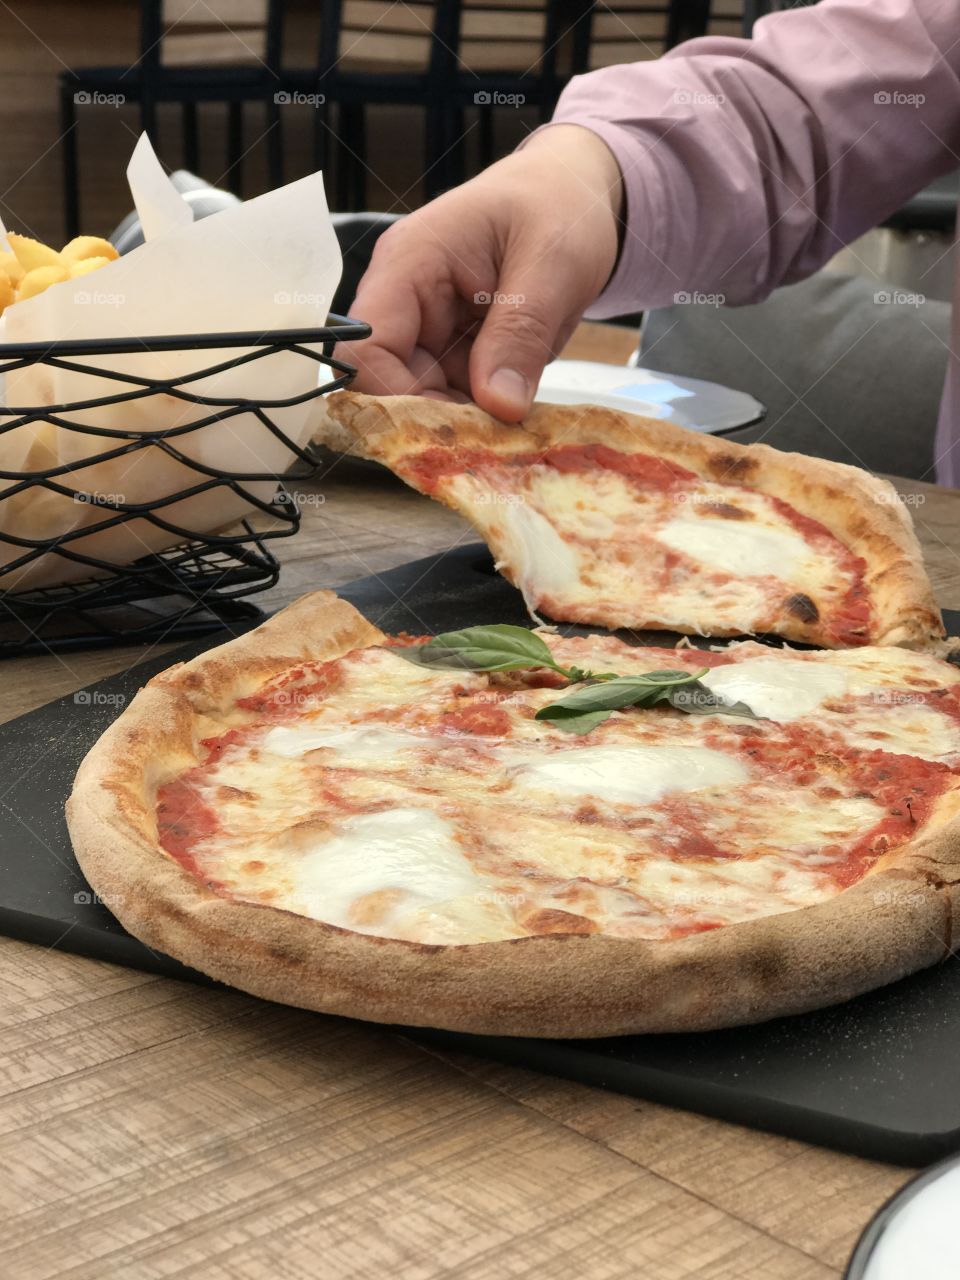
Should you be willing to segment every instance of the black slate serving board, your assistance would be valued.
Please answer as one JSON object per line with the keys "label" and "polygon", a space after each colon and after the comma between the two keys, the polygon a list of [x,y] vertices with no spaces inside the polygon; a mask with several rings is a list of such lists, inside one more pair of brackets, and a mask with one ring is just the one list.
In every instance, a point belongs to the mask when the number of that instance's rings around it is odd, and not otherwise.
{"label": "black slate serving board", "polygon": [[[875,1158],[922,1165],[960,1147],[960,959],[956,959],[844,1005],[803,1016],[721,1032],[565,1042],[479,1037],[435,1031],[411,1033],[425,1040]],[[91,894],[73,857],[63,818],[63,804],[82,756],[143,682],[177,658],[189,657],[226,636],[206,639],[47,705],[0,728],[0,931],[17,938],[179,978],[208,980],[135,941]],[[528,621],[519,594],[494,572],[484,547],[469,546],[349,584],[338,591],[387,631],[435,632],[485,621]],[[670,643],[673,637],[650,633],[648,643]],[[947,617],[952,634],[960,630],[960,614]]]}

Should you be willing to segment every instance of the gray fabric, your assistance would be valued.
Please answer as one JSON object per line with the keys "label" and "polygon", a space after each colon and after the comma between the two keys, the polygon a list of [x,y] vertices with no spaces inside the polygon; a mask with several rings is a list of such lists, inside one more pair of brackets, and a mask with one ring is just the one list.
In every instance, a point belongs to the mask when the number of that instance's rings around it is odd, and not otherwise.
{"label": "gray fabric", "polygon": [[768,406],[766,421],[728,437],[743,442],[763,441],[774,446],[916,479],[933,480],[934,442],[938,409],[947,364],[950,306],[934,299],[919,302],[903,291],[862,278],[821,273],[801,283],[780,289],[759,305],[726,308],[693,301],[649,313],[644,324],[640,366],[708,379],[751,393]]}

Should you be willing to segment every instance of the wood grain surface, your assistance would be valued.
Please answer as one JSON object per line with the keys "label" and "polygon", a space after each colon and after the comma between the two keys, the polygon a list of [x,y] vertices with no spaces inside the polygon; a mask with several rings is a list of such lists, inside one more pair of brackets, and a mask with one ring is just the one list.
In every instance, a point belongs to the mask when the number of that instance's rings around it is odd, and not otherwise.
{"label": "wood grain surface", "polygon": [[[874,1210],[907,1179],[909,1172],[575,1084],[422,1047],[385,1029],[273,1006],[230,991],[203,989],[8,940],[0,942],[0,1275],[15,1280],[210,1279],[215,1280],[434,1280],[507,1280],[511,1277],[601,1280],[821,1280],[840,1275],[854,1240]],[[450,547],[473,535],[463,521],[371,466],[339,462],[304,488],[304,529],[279,547],[284,576],[262,603],[277,607],[310,587],[330,586]],[[0,718],[5,719],[144,658],[140,648],[10,661],[0,666]],[[942,605],[960,609],[960,493],[910,484],[918,530]],[[628,331],[583,327],[569,353],[622,360],[635,340]]]}

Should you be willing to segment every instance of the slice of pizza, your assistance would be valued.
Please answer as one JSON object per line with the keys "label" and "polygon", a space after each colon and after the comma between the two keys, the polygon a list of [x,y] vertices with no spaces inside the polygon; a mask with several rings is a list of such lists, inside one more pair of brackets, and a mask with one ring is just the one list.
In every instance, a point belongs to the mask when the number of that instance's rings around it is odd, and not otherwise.
{"label": "slice of pizza", "polygon": [[86,756],[67,809],[70,832],[84,873],[127,929],[153,947],[228,983],[269,999],[360,1018],[492,1034],[571,1037],[701,1029],[751,1022],[844,1000],[947,957],[960,911],[960,671],[933,655],[897,648],[797,651],[740,642],[721,652],[632,646],[610,635],[566,638],[515,627],[481,627],[421,641],[386,636],[329,592],[309,596],[247,635],[153,679]]}
{"label": "slice of pizza", "polygon": [[370,397],[342,391],[328,398],[320,443],[384,464],[411,486],[464,514],[487,541],[499,570],[522,591],[531,615],[614,628],[665,629],[704,636],[776,635],[828,648],[872,644],[933,648],[942,645],[944,632],[909,514],[890,483],[856,468],[754,444],[741,445],[655,420],[591,406],[537,405],[519,427],[502,424],[472,405],[454,405],[417,397]]}

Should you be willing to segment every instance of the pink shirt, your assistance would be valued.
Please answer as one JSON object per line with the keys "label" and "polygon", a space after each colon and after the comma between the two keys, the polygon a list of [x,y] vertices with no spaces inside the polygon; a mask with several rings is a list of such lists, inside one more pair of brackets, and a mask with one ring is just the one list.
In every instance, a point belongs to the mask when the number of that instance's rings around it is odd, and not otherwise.
{"label": "pink shirt", "polygon": [[[616,156],[625,180],[627,222],[619,264],[607,288],[587,314],[599,318],[671,304],[677,291],[720,293],[731,303],[757,302],[775,287],[810,275],[843,246],[886,218],[932,180],[960,166],[960,0],[824,0],[812,7],[771,14],[756,25],[752,41],[713,36],[687,42],[660,60],[620,65],[575,78],[563,93],[553,121],[585,125],[602,138]],[[936,445],[939,482],[960,486],[960,312],[955,281],[952,347]]]}

